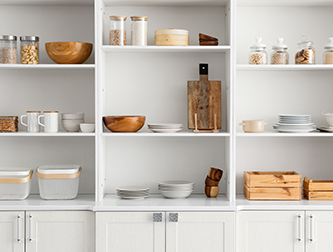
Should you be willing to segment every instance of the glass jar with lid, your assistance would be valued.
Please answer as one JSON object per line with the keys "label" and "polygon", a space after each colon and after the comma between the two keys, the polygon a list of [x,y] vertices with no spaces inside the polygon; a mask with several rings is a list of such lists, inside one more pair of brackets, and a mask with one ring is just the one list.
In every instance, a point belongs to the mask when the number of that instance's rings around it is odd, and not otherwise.
{"label": "glass jar with lid", "polygon": [[39,62],[39,37],[37,36],[22,36],[20,37],[21,45],[21,64],[38,64]]}
{"label": "glass jar with lid", "polygon": [[132,16],[131,19],[132,20],[131,25],[131,44],[137,46],[146,46],[147,44],[147,21],[148,17],[146,16]]}
{"label": "glass jar with lid", "polygon": [[249,64],[259,65],[263,64],[267,64],[268,58],[268,56],[266,50],[266,45],[262,43],[262,38],[257,36],[255,44],[254,44],[249,48],[251,49],[249,57]]}
{"label": "glass jar with lid", "polygon": [[287,45],[283,44],[283,38],[278,38],[277,41],[278,43],[272,46],[272,51],[273,49],[271,56],[271,64],[288,64],[289,62],[289,55],[287,51],[288,48]]}
{"label": "glass jar with lid", "polygon": [[125,21],[127,17],[125,16],[110,16],[110,34],[109,41],[110,45],[114,45],[121,46],[126,45],[126,38]]}
{"label": "glass jar with lid", "polygon": [[0,63],[3,64],[17,64],[17,37],[13,35],[3,35],[1,36],[0,37]]}
{"label": "glass jar with lid", "polygon": [[330,43],[326,44],[324,48],[325,50],[323,54],[323,60],[324,64],[333,64],[333,37],[329,37]]}
{"label": "glass jar with lid", "polygon": [[295,64],[315,64],[315,51],[313,47],[312,48],[313,42],[312,43],[307,36],[302,36],[301,38],[301,42],[297,43],[298,47],[297,51],[295,55]]}

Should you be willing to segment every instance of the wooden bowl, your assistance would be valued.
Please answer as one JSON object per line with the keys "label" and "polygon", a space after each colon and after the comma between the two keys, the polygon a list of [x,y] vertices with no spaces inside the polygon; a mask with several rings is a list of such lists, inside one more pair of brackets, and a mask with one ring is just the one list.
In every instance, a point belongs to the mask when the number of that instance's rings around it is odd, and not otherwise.
{"label": "wooden bowl", "polygon": [[110,131],[115,132],[136,132],[140,130],[143,126],[145,122],[145,116],[106,116],[102,118],[105,125]]}
{"label": "wooden bowl", "polygon": [[49,42],[45,44],[46,51],[51,60],[58,64],[81,64],[86,61],[89,57],[92,51],[93,46],[91,43],[77,42]]}

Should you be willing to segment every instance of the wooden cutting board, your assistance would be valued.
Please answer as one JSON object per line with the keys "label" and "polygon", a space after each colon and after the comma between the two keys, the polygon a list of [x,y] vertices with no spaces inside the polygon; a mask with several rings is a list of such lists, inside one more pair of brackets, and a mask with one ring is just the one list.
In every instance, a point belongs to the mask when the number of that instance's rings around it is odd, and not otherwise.
{"label": "wooden cutting board", "polygon": [[216,114],[217,122],[217,129],[221,129],[221,81],[208,81],[208,64],[199,64],[200,81],[188,81],[187,85],[188,107],[188,129],[195,129],[195,114],[197,114],[197,120],[199,130],[209,130],[214,129],[214,114]]}

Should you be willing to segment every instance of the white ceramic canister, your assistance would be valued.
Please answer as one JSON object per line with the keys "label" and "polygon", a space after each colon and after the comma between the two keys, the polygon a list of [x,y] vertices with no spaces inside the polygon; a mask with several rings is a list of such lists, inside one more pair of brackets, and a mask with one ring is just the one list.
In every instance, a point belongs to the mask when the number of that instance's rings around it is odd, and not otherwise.
{"label": "white ceramic canister", "polygon": [[246,133],[260,133],[264,132],[264,126],[268,124],[263,120],[244,120],[238,125],[243,126],[243,131]]}
{"label": "white ceramic canister", "polygon": [[[44,131],[47,133],[54,133],[58,132],[58,111],[44,111],[44,115],[42,115],[38,116],[38,124],[44,127]],[[41,123],[41,118],[44,117],[44,124]]]}
{"label": "white ceramic canister", "polygon": [[[20,119],[21,124],[27,127],[27,131],[30,132],[39,132],[39,129],[38,118],[41,112],[42,111],[26,111],[27,114],[26,115],[22,115]],[[27,117],[27,123],[25,123],[23,122],[23,118]]]}

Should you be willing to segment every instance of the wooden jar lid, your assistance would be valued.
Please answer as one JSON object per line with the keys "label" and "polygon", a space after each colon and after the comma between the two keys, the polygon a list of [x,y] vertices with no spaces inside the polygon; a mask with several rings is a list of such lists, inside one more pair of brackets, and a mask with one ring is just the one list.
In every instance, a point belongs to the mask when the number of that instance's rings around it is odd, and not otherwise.
{"label": "wooden jar lid", "polygon": [[110,16],[108,17],[112,20],[119,21],[125,21],[127,17],[126,16],[112,15],[114,16]]}
{"label": "wooden jar lid", "polygon": [[148,17],[146,16],[131,16],[131,20],[134,21],[147,21]]}
{"label": "wooden jar lid", "polygon": [[44,111],[44,113],[58,113],[58,111]]}
{"label": "wooden jar lid", "polygon": [[156,30],[155,33],[155,35],[180,35],[187,36],[189,35],[189,31],[188,30],[180,29],[176,29],[170,28],[168,29]]}

